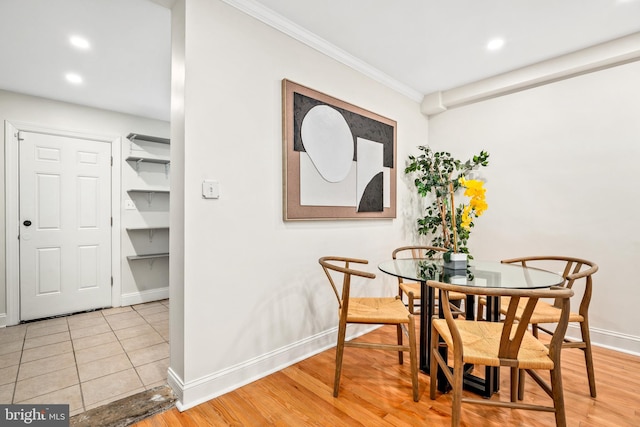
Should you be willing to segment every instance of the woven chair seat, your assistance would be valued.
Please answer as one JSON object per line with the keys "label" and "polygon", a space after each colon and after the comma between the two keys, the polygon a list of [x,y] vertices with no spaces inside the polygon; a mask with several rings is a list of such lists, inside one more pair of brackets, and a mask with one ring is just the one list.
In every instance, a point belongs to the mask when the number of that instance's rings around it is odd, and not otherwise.
{"label": "woven chair seat", "polygon": [[386,298],[350,298],[349,302],[347,318],[348,323],[385,324],[396,324],[409,323],[409,318],[407,310],[405,306],[401,300],[395,297],[388,297]]}
{"label": "woven chair seat", "polygon": [[[464,345],[463,362],[488,366],[501,366],[498,354],[502,329],[502,323],[479,321],[456,320],[456,325],[460,333]],[[534,337],[531,333],[527,332],[524,336],[519,350],[516,367],[520,369],[538,369],[551,370],[554,366],[554,362],[548,357],[549,352],[546,346]],[[449,348],[453,348],[453,340],[445,319],[434,319],[433,324]]]}
{"label": "woven chair seat", "polygon": [[[540,300],[538,300],[533,314],[531,317],[530,323],[534,324],[549,323],[557,323],[560,318],[561,310],[550,303]],[[516,319],[520,319],[527,302],[526,298],[522,298],[519,302],[516,314]],[[584,322],[584,317],[579,314],[574,312],[570,312],[568,322]],[[505,315],[508,309],[509,301],[508,297],[501,297],[500,312]],[[480,304],[486,304],[486,298],[480,298]]]}
{"label": "woven chair seat", "polygon": [[[411,292],[416,300],[421,298],[421,284],[414,282],[408,283],[404,282],[399,285],[401,290],[408,295]],[[450,292],[450,301],[458,301],[466,299],[466,294],[461,293],[457,292]]]}

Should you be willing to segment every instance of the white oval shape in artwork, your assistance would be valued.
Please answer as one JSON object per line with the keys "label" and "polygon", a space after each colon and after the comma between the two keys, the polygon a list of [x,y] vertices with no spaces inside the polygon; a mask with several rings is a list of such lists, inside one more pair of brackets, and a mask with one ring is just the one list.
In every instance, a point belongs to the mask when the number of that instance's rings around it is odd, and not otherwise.
{"label": "white oval shape in artwork", "polygon": [[301,131],[301,138],[306,151],[317,170],[324,179],[330,182],[340,182],[346,178],[352,166],[354,150],[353,136],[345,119],[338,111],[326,105],[318,105],[309,110],[302,122]]}

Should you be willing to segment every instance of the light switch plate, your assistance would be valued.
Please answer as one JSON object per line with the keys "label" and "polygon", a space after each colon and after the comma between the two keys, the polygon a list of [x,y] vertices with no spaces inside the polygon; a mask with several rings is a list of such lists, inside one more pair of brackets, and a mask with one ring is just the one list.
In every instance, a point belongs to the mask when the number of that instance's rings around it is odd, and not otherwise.
{"label": "light switch plate", "polygon": [[202,197],[206,199],[218,199],[220,196],[220,185],[218,181],[210,180],[204,180],[202,184]]}

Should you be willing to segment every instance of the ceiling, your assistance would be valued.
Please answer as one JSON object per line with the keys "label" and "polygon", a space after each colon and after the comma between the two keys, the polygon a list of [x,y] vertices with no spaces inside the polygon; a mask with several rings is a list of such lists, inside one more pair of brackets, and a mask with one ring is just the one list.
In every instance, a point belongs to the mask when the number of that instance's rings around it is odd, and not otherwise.
{"label": "ceiling", "polygon": [[[222,0],[243,9],[256,12],[306,39],[314,38],[336,57],[349,58],[385,80],[412,93],[422,95],[462,85],[640,31],[640,0],[451,0],[447,1],[431,0],[327,0],[314,2],[295,0]],[[1,89],[169,121],[170,87],[170,11],[151,0],[0,0],[0,47],[3,59],[0,74]],[[83,51],[72,48],[67,39],[72,35],[82,35],[90,41],[91,48]],[[484,46],[494,37],[504,38],[504,47],[498,51],[488,51]],[[71,85],[64,78],[66,72],[75,72],[83,77],[83,84]]]}

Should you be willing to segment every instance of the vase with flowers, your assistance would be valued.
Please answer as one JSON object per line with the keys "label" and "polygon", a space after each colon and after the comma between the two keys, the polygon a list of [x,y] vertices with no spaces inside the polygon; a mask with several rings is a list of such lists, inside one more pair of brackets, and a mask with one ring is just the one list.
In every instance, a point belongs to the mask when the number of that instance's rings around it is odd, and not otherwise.
{"label": "vase with flowers", "polygon": [[[464,162],[454,158],[449,152],[434,152],[429,146],[419,146],[422,153],[418,156],[410,155],[405,174],[415,174],[414,183],[420,196],[430,199],[427,203],[425,216],[417,220],[419,235],[432,235],[431,245],[449,249],[443,256],[446,267],[454,269],[466,269],[467,259],[473,259],[467,245],[474,219],[482,215],[488,207],[485,196],[486,190],[482,181],[468,178],[472,171],[488,165],[489,154],[483,151]],[[455,193],[464,187],[463,195],[469,198],[468,202],[456,205]]]}

